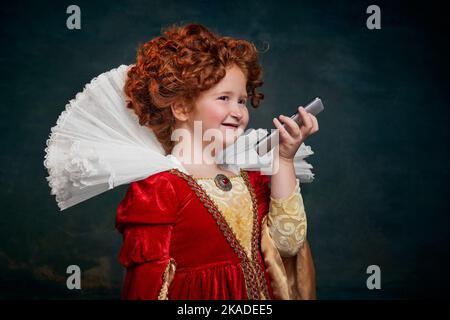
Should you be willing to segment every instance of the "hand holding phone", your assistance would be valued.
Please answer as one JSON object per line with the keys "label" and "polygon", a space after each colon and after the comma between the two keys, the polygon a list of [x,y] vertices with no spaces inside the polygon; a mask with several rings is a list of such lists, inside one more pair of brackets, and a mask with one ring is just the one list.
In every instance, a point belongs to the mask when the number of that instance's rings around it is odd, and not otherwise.
{"label": "hand holding phone", "polygon": [[[276,135],[277,135],[279,130],[278,129],[269,134],[258,142],[256,146],[257,153],[262,156],[271,150],[277,145],[278,139],[275,139]],[[306,112],[310,113],[315,116],[325,109],[322,103],[321,99],[316,98],[311,102],[304,108]],[[289,118],[293,119],[300,127],[302,125],[302,121],[298,112],[297,112]],[[285,124],[282,125],[285,126]]]}

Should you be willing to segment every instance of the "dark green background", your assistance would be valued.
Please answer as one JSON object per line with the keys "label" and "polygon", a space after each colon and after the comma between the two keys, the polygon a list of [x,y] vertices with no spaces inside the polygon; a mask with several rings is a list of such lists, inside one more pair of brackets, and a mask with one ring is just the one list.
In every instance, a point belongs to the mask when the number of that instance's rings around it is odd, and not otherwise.
{"label": "dark green background", "polygon": [[[175,23],[199,22],[216,32],[253,41],[261,50],[269,44],[269,50],[261,54],[265,82],[262,88],[266,98],[260,109],[251,111],[250,127],[272,128],[272,117],[282,114],[290,115],[296,107],[320,95],[327,109],[319,117],[320,131],[306,141],[316,153],[307,160],[314,166],[316,178],[312,184],[302,184],[302,190],[309,220],[309,235],[317,272],[318,297],[324,299],[439,298],[446,296],[450,283],[448,254],[450,233],[449,202],[449,141],[448,74],[449,70],[445,13],[439,4],[428,1],[416,4],[410,2],[336,1],[330,3],[315,1],[191,1],[184,3],[169,1],[56,1],[14,2],[1,8],[1,104],[0,113],[1,138],[0,298],[119,298],[123,272],[117,258],[122,238],[114,228],[116,209],[127,188],[122,186],[60,213],[45,179],[47,173],[43,165],[45,142],[65,104],[95,76],[119,65],[133,63],[138,45],[158,35],[162,27]],[[69,291],[65,286],[66,266],[78,264],[83,272],[82,290]],[[382,289],[371,291],[366,288],[366,267],[373,264],[380,265],[382,274]],[[374,3],[381,5],[382,30],[366,29],[366,7]],[[66,7],[75,3],[81,7],[82,30],[66,29]]]}

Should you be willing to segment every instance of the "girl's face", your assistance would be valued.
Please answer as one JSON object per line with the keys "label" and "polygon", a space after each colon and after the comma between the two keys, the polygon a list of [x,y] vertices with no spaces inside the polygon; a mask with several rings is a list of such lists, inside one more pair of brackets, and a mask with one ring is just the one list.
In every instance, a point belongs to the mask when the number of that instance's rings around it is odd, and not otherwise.
{"label": "girl's face", "polygon": [[[213,87],[208,90],[202,92],[199,97],[195,100],[195,105],[190,118],[190,124],[194,126],[194,121],[202,121],[202,131],[204,132],[209,129],[215,129],[220,131],[219,137],[222,141],[215,142],[224,148],[233,143],[239,135],[243,133],[249,121],[249,114],[247,106],[246,76],[236,64],[228,67],[225,77]],[[204,142],[206,145],[211,142]]]}

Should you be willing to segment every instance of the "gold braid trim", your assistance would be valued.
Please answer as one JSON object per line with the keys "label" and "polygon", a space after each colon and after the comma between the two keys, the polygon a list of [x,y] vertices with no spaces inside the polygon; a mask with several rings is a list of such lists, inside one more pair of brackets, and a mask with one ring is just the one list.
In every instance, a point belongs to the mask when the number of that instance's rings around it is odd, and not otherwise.
{"label": "gold braid trim", "polygon": [[158,296],[158,300],[168,300],[168,289],[173,278],[176,270],[176,266],[175,261],[172,257],[169,261],[168,265],[167,265],[163,275],[163,283]]}
{"label": "gold braid trim", "polygon": [[243,178],[252,198],[253,204],[252,253],[252,257],[248,257],[245,251],[237,239],[232,229],[228,224],[216,204],[196,181],[194,178],[175,168],[170,170],[170,172],[186,180],[188,184],[194,191],[200,200],[213,217],[232,249],[241,261],[241,267],[243,271],[246,284],[247,294],[249,300],[270,299],[264,273],[258,259],[258,255],[260,236],[260,229],[258,221],[258,206],[255,193],[250,182],[247,172],[240,168],[240,174]]}

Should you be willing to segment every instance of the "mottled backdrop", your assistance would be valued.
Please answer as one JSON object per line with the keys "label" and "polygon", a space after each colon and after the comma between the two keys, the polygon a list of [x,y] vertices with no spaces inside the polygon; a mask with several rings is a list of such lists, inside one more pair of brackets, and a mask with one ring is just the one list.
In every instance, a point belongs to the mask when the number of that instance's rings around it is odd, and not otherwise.
{"label": "mottled backdrop", "polygon": [[[124,272],[117,259],[121,238],[114,228],[116,208],[127,188],[122,186],[60,213],[45,179],[47,173],[43,165],[45,142],[65,104],[95,76],[119,65],[133,63],[138,45],[158,35],[162,27],[175,23],[199,22],[216,32],[253,41],[262,51],[261,58],[265,76],[262,91],[266,98],[260,109],[251,111],[250,127],[272,128],[272,118],[282,113],[289,114],[298,106],[320,95],[327,110],[318,116],[321,130],[307,141],[315,153],[309,160],[317,177],[313,183],[301,185],[309,221],[309,235],[317,272],[318,297],[324,299],[432,298],[445,296],[450,288],[448,265],[450,226],[448,182],[450,178],[448,84],[449,67],[445,16],[440,4],[403,2],[390,3],[366,1],[192,1],[185,2],[163,1],[16,1],[0,7],[1,59],[1,97],[0,120],[1,139],[0,194],[0,298],[83,298],[118,299]],[[82,271],[82,290],[69,291],[66,287],[66,266],[78,264]],[[366,286],[366,267],[373,264],[380,265],[382,290],[368,290]],[[366,9],[372,3],[381,7],[381,30],[368,30]],[[81,8],[81,30],[68,30],[66,8],[75,3]]]}

